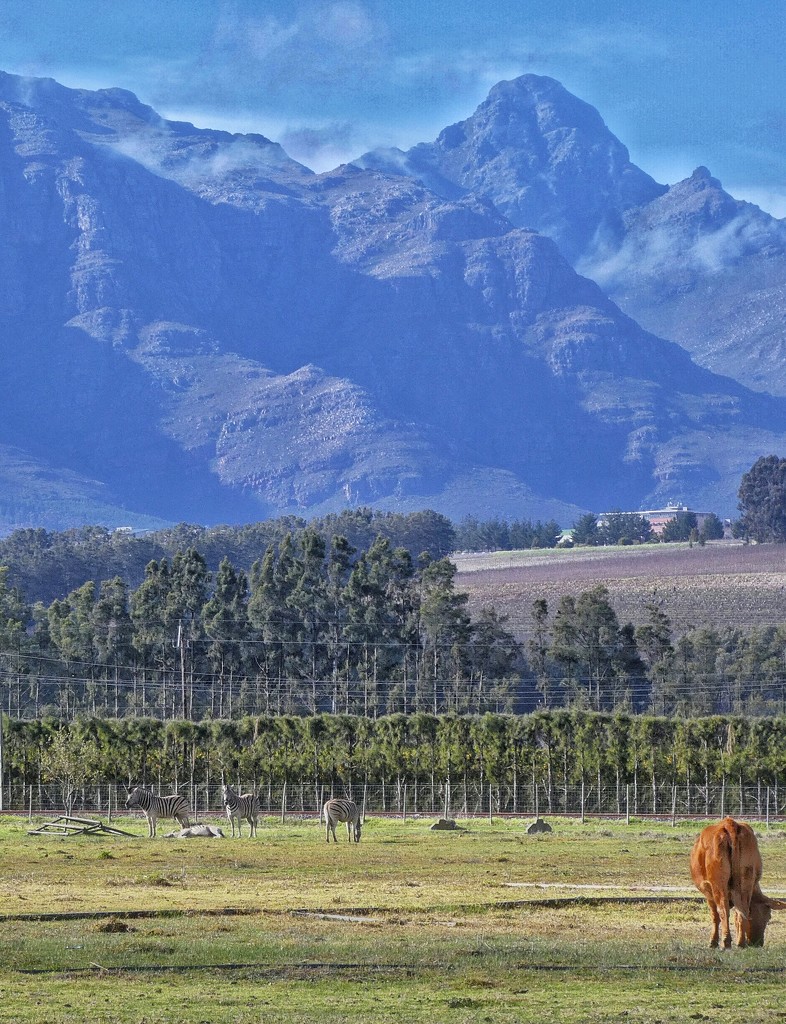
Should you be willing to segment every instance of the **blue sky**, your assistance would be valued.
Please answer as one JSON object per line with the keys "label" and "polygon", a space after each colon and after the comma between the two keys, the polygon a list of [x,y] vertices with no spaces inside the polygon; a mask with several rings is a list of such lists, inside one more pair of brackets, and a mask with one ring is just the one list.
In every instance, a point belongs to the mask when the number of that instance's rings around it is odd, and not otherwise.
{"label": "blue sky", "polygon": [[167,117],[189,120],[201,126],[260,132],[282,143],[290,155],[321,171],[376,145],[407,146],[434,138],[444,126],[469,115],[496,81],[529,72],[549,75],[598,108],[608,125],[629,148],[633,160],[660,181],[671,183],[705,163],[733,195],[750,199],[778,216],[786,216],[786,20],[780,0],[559,0],[251,0],[0,0],[0,69],[19,74],[54,77],[68,86],[128,88]]}

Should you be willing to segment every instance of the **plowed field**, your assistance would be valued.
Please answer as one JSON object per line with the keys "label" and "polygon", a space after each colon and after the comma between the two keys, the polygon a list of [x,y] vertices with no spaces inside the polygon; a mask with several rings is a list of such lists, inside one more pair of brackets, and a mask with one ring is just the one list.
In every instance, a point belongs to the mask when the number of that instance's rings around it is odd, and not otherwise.
{"label": "plowed field", "polygon": [[736,625],[745,628],[786,623],[786,545],[750,545],[726,541],[697,546],[672,544],[625,548],[579,548],[571,550],[500,552],[454,556],[458,569],[457,588],[469,594],[472,613],[489,604],[509,616],[509,625],[520,638],[528,634],[532,601],[544,597],[553,611],[563,594],[577,594],[601,583],[607,587],[620,621],[642,622],[647,602],[658,601],[671,619],[677,636],[691,627]]}

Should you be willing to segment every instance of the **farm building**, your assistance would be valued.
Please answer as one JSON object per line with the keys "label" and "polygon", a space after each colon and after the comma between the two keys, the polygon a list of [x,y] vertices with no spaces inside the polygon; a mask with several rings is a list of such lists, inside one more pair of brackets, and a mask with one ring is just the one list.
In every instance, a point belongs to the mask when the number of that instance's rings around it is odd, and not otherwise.
{"label": "farm building", "polygon": [[601,513],[598,517],[598,524],[603,525],[610,515],[636,516],[645,518],[650,524],[653,534],[659,536],[663,531],[667,523],[674,519],[678,519],[691,513],[695,514],[697,529],[701,531],[707,518],[712,513],[706,512],[699,512],[684,505],[673,504],[660,509],[629,512]]}

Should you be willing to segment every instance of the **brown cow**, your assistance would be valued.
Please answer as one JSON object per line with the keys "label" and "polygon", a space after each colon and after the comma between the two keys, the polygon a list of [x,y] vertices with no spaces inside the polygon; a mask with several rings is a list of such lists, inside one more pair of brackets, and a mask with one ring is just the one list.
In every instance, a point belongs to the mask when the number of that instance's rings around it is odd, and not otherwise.
{"label": "brown cow", "polygon": [[705,828],[697,838],[691,853],[691,872],[694,883],[707,900],[712,918],[711,947],[719,947],[719,924],[722,928],[723,948],[731,947],[729,912],[732,907],[735,912],[735,928],[738,947],[763,945],[765,931],[773,909],[786,909],[786,902],[769,898],[762,893],[759,883],[762,872],[762,862],[754,832],[748,825],[728,817],[719,823]]}

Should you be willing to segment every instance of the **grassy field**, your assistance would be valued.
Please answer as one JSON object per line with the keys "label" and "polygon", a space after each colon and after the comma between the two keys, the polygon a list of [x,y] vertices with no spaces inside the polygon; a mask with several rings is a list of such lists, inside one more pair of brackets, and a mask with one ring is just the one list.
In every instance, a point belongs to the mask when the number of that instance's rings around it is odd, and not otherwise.
{"label": "grassy field", "polygon": [[[716,1018],[729,1004],[731,990],[744,991],[747,1021],[782,1020],[786,914],[774,916],[765,949],[722,952],[708,949],[709,915],[688,881],[688,855],[700,825],[553,821],[554,833],[528,837],[525,820],[468,821],[460,832],[431,832],[429,820],[371,820],[359,845],[327,845],[315,820],[267,821],[257,840],[146,840],[139,820],[120,822],[138,835],[133,838],[29,836],[23,819],[0,821],[2,912],[0,916],[0,1021],[168,1022],[335,1021],[477,1022],[691,1021]],[[786,826],[760,830],[767,893],[786,895]]]}
{"label": "grassy field", "polygon": [[544,597],[554,611],[562,594],[577,594],[599,584],[607,586],[620,621],[642,622],[646,603],[656,599],[671,618],[677,635],[689,627],[736,625],[747,629],[755,626],[778,625],[786,621],[786,545],[746,545],[735,542],[714,542],[704,546],[680,544],[522,551],[459,555],[454,558],[459,570],[457,588],[469,594],[473,613],[486,604],[509,616],[510,627],[522,638],[528,631],[532,601]]}

